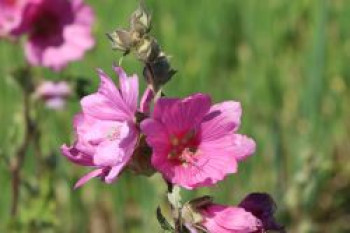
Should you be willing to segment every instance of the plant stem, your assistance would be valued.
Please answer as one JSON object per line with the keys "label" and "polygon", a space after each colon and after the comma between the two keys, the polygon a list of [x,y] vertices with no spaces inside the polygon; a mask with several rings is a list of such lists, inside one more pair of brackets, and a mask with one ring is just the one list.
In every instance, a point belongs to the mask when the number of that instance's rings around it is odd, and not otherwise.
{"label": "plant stem", "polygon": [[[169,199],[169,202],[171,207],[173,220],[175,228],[175,233],[182,233],[183,230],[181,229],[183,228],[181,220],[181,209],[180,205],[182,204],[175,204]],[[169,198],[169,194],[172,194],[174,191],[174,185],[167,181],[166,182],[168,186],[168,198]],[[180,196],[176,197],[179,198],[180,198]],[[176,200],[179,201],[179,200],[180,199]]]}
{"label": "plant stem", "polygon": [[12,195],[11,212],[11,216],[16,217],[18,210],[18,205],[20,193],[20,186],[21,182],[20,171],[24,162],[25,156],[31,140],[35,130],[34,124],[30,118],[30,106],[29,94],[24,90],[24,102],[23,109],[25,129],[24,128],[25,134],[24,139],[22,143],[18,149],[14,158],[11,162],[10,168],[11,172],[12,180]]}

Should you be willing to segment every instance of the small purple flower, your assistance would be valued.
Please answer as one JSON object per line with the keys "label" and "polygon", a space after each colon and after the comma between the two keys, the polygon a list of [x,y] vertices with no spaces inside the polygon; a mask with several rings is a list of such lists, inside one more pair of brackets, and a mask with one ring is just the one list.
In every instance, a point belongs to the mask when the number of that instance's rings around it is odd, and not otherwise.
{"label": "small purple flower", "polygon": [[134,151],[139,133],[135,123],[135,114],[137,110],[138,92],[138,77],[135,75],[129,78],[120,66],[114,68],[119,77],[119,81],[120,85],[118,89],[110,78],[101,70],[98,71],[101,80],[98,92],[92,94],[85,97],[81,100],[82,112],[76,115],[74,121],[74,128],[76,135],[76,140],[72,146],[63,145],[61,148],[63,155],[76,164],[94,168],[94,170],[81,178],[76,184],[75,189],[95,177],[100,177],[104,182],[109,183],[115,181],[122,170],[128,163]]}
{"label": "small purple flower", "polygon": [[66,99],[71,95],[71,89],[68,83],[64,81],[57,82],[49,81],[43,81],[37,88],[35,92],[35,95],[39,98],[44,100],[47,107],[48,108],[56,110],[60,110],[64,108],[66,103]]}

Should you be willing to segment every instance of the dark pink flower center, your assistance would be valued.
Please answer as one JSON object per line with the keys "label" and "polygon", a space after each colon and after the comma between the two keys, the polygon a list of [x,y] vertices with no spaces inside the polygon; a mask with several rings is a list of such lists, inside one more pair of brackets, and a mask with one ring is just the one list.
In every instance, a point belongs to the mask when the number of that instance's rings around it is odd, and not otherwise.
{"label": "dark pink flower center", "polygon": [[199,141],[194,130],[192,130],[180,135],[171,135],[170,139],[171,145],[171,149],[168,155],[169,159],[184,165],[189,164],[187,163],[191,164],[195,162],[195,160],[194,156],[198,153],[197,150],[199,143]]}
{"label": "dark pink flower center", "polygon": [[44,37],[45,37],[49,36],[53,34],[60,34],[62,28],[60,24],[58,16],[48,11],[44,11],[35,19],[34,24],[33,36],[34,35]]}
{"label": "dark pink flower center", "polygon": [[64,37],[63,33],[64,27],[70,24],[74,21],[74,13],[70,1],[58,1],[59,5],[54,6],[52,2],[46,0],[42,6],[35,13],[35,17],[33,17],[33,21],[31,22],[32,28],[30,36],[38,42],[42,43],[47,46],[56,46],[60,45],[64,41]]}

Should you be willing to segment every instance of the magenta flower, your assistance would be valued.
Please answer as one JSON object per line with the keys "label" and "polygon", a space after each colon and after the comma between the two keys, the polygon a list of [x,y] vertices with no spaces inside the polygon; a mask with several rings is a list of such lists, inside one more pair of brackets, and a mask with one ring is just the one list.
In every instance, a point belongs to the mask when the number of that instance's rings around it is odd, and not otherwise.
{"label": "magenta flower", "polygon": [[242,208],[220,205],[215,204],[211,204],[199,210],[203,218],[203,222],[200,224],[203,226],[211,233],[250,233],[257,232],[261,227],[261,223],[259,219],[249,212],[246,211]]}
{"label": "magenta flower", "polygon": [[22,14],[20,24],[12,30],[12,34],[16,36],[28,33],[29,37],[25,47],[25,54],[30,64],[35,65],[48,67],[58,71],[65,67],[69,62],[81,59],[86,51],[92,48],[94,44],[94,40],[91,33],[94,17],[92,9],[81,0],[29,0]]}
{"label": "magenta flower", "polygon": [[211,106],[211,101],[209,96],[202,94],[196,94],[184,99],[162,98],[157,101],[152,118],[144,120],[141,124],[142,131],[146,136],[147,143],[153,148],[152,161],[153,166],[170,182],[181,186],[188,189],[204,186],[210,186],[225,178],[226,174],[237,172],[237,162],[252,154],[255,150],[255,142],[251,139],[243,135],[235,134],[240,124],[241,111],[241,107],[238,102],[228,101]]}
{"label": "magenta flower", "polygon": [[100,69],[98,72],[101,80],[98,92],[84,97],[81,101],[82,113],[76,115],[74,122],[74,127],[76,135],[76,140],[73,145],[69,147],[65,145],[61,146],[62,153],[71,161],[79,165],[92,167],[95,169],[83,177],[75,184],[76,188],[82,185],[94,177],[101,177],[104,182],[109,183],[115,181],[119,174],[129,161],[133,153],[138,137],[138,131],[135,124],[135,114],[137,109],[138,91],[138,80],[137,76],[128,77],[121,67],[115,67],[115,71],[119,76],[119,89],[115,86],[112,80],[104,73]]}
{"label": "magenta flower", "polygon": [[35,95],[39,98],[44,100],[47,107],[51,109],[58,110],[60,110],[64,108],[66,101],[69,95],[70,96],[72,91],[68,83],[64,81],[57,82],[49,81],[45,81],[40,84],[37,88],[35,92]]}

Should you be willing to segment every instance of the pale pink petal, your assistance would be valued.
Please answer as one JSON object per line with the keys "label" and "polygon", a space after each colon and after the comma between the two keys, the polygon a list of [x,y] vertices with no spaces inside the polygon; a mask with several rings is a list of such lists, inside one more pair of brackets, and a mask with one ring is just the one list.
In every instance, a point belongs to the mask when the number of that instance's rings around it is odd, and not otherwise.
{"label": "pale pink petal", "polygon": [[93,178],[101,176],[104,174],[103,169],[95,169],[97,170],[93,170],[93,171],[88,173],[79,179],[76,183],[74,187],[74,189],[76,189],[80,187]]}
{"label": "pale pink petal", "polygon": [[115,182],[118,177],[118,176],[122,170],[124,168],[125,164],[119,164],[115,166],[111,168],[111,169],[108,174],[104,177],[104,181],[108,184],[110,184],[114,182]]}
{"label": "pale pink petal", "polygon": [[123,99],[132,113],[135,113],[137,109],[138,93],[139,89],[138,84],[138,79],[137,75],[134,75],[130,77],[128,77],[124,70],[120,67],[115,66],[114,69],[116,73],[117,73],[119,77],[120,89]]}
{"label": "pale pink petal", "polygon": [[205,208],[202,213],[205,217],[205,221],[201,224],[210,232],[214,233],[218,232],[237,233],[249,233],[256,232],[259,228],[261,226],[261,222],[253,215],[249,212],[246,211],[242,208],[233,207],[218,205],[213,204]]}
{"label": "pale pink petal", "polygon": [[218,139],[237,130],[240,124],[240,119],[242,111],[241,106],[239,102],[230,101],[226,101],[215,105],[210,108],[210,112],[206,115],[201,125],[202,137],[202,141],[209,141]]}
{"label": "pale pink petal", "polygon": [[49,108],[55,110],[60,110],[64,109],[66,102],[66,100],[60,97],[53,97],[55,98],[51,98],[46,101],[46,105],[48,109]]}
{"label": "pale pink petal", "polygon": [[239,161],[243,160],[254,153],[255,152],[256,144],[254,140],[244,135],[236,134],[233,137],[233,153],[232,155]]}
{"label": "pale pink petal", "polygon": [[123,162],[126,155],[125,154],[124,150],[119,146],[119,142],[115,141],[106,141],[101,143],[100,143],[97,149],[93,159],[95,164],[98,166],[114,166],[119,163]]}
{"label": "pale pink petal", "polygon": [[25,55],[27,59],[30,64],[35,66],[40,64],[42,60],[42,59],[44,48],[39,47],[35,46],[35,45],[32,41],[28,41],[24,46]]}
{"label": "pale pink petal", "polygon": [[74,163],[84,166],[93,166],[94,164],[92,160],[92,157],[93,156],[82,153],[74,147],[69,147],[65,144],[61,146],[61,153],[68,159]]}
{"label": "pale pink petal", "polygon": [[122,121],[126,120],[130,118],[130,115],[125,113],[126,112],[120,109],[119,109],[111,99],[109,99],[103,95],[96,93],[97,94],[92,94],[85,97],[81,100],[81,104],[84,114],[86,114],[97,118],[103,120],[111,120]]}

